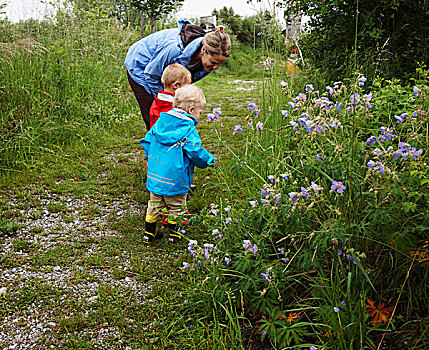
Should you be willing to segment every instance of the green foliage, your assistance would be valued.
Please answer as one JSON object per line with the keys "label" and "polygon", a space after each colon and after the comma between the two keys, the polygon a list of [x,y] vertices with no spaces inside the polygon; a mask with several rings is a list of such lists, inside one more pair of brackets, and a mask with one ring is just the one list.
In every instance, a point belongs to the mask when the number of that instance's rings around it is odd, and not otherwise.
{"label": "green foliage", "polygon": [[126,80],[122,62],[127,48],[134,39],[130,33],[125,31],[118,22],[108,17],[106,9],[101,5],[86,11],[66,12],[58,11],[55,22],[46,21],[42,22],[32,21],[17,24],[3,23],[0,28],[4,42],[0,47],[1,56],[0,77],[0,102],[2,109],[0,124],[0,168],[4,170],[28,168],[34,164],[38,155],[46,153],[63,152],[65,147],[76,141],[86,140],[96,135],[96,130],[107,128],[112,130],[129,118],[129,99],[124,98]]}
{"label": "green foliage", "polygon": [[[413,293],[411,303],[400,295],[398,285],[417,290],[425,288],[428,271],[418,264],[427,245],[423,246],[429,225],[427,166],[425,158],[429,95],[426,69],[419,69],[416,84],[403,86],[397,81],[376,81],[374,86],[366,86],[364,77],[359,73],[352,79],[317,90],[309,84],[297,95],[287,83],[269,85],[263,105],[250,104],[242,128],[235,128],[235,136],[241,144],[240,153],[222,176],[230,179],[223,192],[228,193],[232,183],[240,184],[240,195],[219,199],[194,219],[194,224],[205,229],[206,234],[201,237],[203,244],[190,240],[188,249],[193,256],[184,265],[193,281],[204,280],[202,295],[209,292],[213,297],[204,301],[204,308],[212,308],[211,299],[224,304],[230,294],[234,295],[236,307],[258,316],[260,337],[268,337],[277,347],[282,348],[308,342],[338,349],[362,348],[362,344],[376,344],[381,326],[391,330],[397,327],[395,318],[391,318],[392,305],[397,304],[395,316],[424,317],[428,305],[425,295]],[[371,315],[367,300],[378,300],[385,305]],[[411,279],[406,273],[415,268]],[[233,152],[225,141],[222,146]],[[292,83],[292,78],[282,77]]]}
{"label": "green foliage", "polygon": [[308,33],[304,35],[300,41],[303,48],[304,55],[316,67],[322,69],[329,80],[337,80],[345,75],[349,75],[360,65],[368,77],[379,75],[386,77],[408,78],[414,74],[418,63],[427,62],[429,57],[428,49],[429,25],[427,19],[429,15],[429,7],[425,0],[412,1],[408,0],[399,1],[395,0],[381,1],[370,0],[352,1],[332,1],[297,0],[290,2],[283,2],[287,13],[300,13],[309,17],[308,28]]}
{"label": "green foliage", "polygon": [[174,11],[179,10],[182,5],[184,0],[132,0],[131,3],[138,9],[142,12],[145,17],[151,19],[151,33],[155,32],[155,22],[159,19],[163,18],[168,15]]}

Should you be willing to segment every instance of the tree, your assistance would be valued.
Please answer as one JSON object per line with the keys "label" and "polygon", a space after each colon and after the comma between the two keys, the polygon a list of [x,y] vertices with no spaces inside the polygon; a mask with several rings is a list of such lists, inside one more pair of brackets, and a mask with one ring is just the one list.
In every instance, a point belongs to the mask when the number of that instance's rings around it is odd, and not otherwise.
{"label": "tree", "polygon": [[157,28],[157,20],[169,14],[174,11],[179,9],[183,4],[184,0],[132,0],[132,4],[139,10],[141,11],[142,25],[142,36],[144,36],[144,18],[150,19],[151,27],[151,33],[155,32]]}
{"label": "tree", "polygon": [[355,61],[366,69],[368,74],[383,74],[387,77],[396,76],[405,78],[414,73],[418,62],[428,62],[429,14],[428,0],[331,0],[282,0],[286,13],[297,13],[300,9],[302,14],[309,17],[308,34],[303,36],[301,42],[305,55],[313,61],[314,66],[328,73],[330,78],[338,79],[346,72],[356,69]]}

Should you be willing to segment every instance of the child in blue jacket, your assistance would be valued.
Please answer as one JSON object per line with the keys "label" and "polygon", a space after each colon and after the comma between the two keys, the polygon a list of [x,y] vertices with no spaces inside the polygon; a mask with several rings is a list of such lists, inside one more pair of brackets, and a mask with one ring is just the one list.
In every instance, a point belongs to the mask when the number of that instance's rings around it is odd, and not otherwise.
{"label": "child in blue jacket", "polygon": [[145,220],[145,233],[143,239],[144,243],[151,243],[157,236],[156,227],[157,219],[165,207],[168,211],[169,243],[175,243],[182,238],[178,231],[176,220],[186,209],[186,199],[193,180],[194,167],[203,168],[215,165],[215,157],[201,145],[201,139],[196,127],[201,112],[204,108],[206,102],[205,97],[201,89],[193,85],[187,85],[176,90],[172,111],[161,113],[159,119],[146,135],[140,142],[144,149],[148,162],[146,187],[150,193],[150,197]]}

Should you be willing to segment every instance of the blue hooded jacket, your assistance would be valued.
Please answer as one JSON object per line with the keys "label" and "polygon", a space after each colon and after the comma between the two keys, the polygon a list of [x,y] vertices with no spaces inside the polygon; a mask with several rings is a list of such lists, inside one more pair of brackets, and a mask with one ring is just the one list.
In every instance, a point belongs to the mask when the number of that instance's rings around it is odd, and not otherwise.
{"label": "blue hooded jacket", "polygon": [[[203,37],[196,38],[185,47],[184,46],[180,34],[182,27],[185,23],[192,23],[186,19],[180,19],[178,22],[178,28],[167,29],[156,32],[134,43],[129,49],[124,62],[128,72],[133,80],[145,88],[147,92],[155,96],[159,90],[164,90],[161,81],[161,76],[165,68],[171,64],[178,63],[188,68],[192,56],[199,48],[202,42]],[[192,74],[192,84],[206,76],[208,72],[203,69]]]}
{"label": "blue hooded jacket", "polygon": [[149,191],[158,195],[174,196],[188,193],[193,180],[194,166],[200,168],[204,168],[215,165],[215,157],[205,149],[201,144],[201,139],[196,127],[198,121],[191,115],[180,109],[174,109],[165,113],[161,113],[159,119],[140,142],[144,149],[148,162],[146,187]]}

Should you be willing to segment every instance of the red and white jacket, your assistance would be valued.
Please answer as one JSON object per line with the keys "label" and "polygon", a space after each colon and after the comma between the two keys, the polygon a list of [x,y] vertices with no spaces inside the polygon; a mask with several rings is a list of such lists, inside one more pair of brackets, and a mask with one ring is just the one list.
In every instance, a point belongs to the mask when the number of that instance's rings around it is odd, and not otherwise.
{"label": "red and white jacket", "polygon": [[149,112],[150,120],[150,129],[153,126],[160,116],[161,111],[162,112],[166,112],[170,111],[173,107],[174,93],[172,93],[162,90],[160,90],[156,96],[152,104]]}

